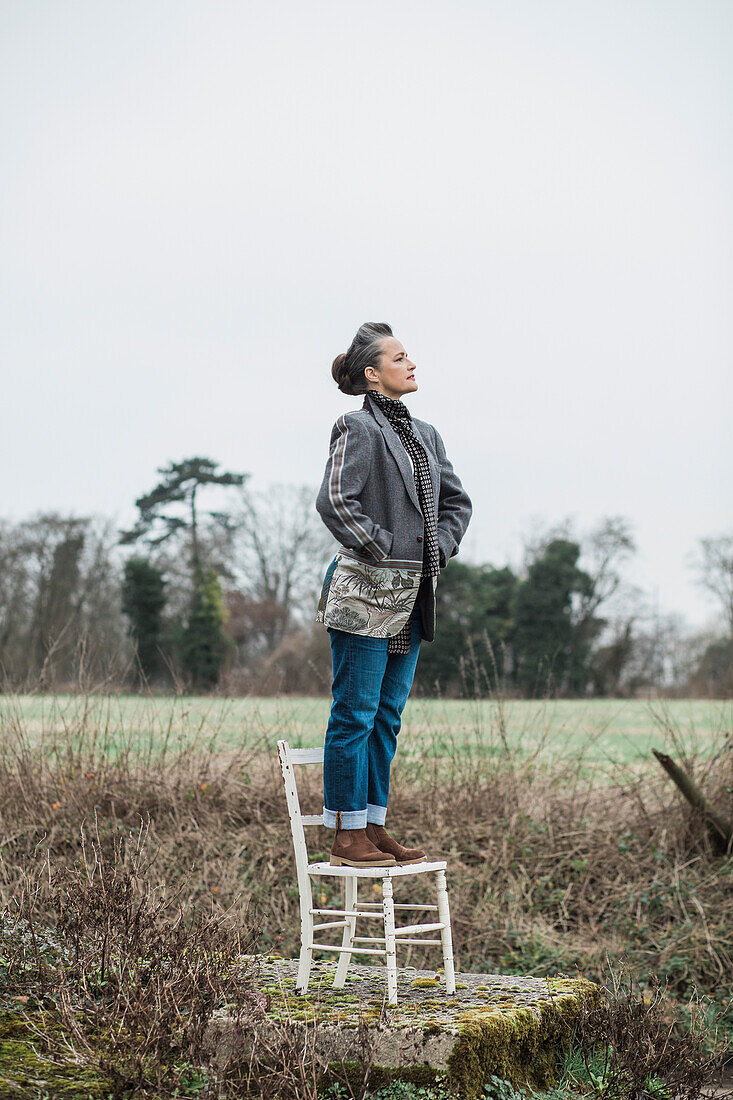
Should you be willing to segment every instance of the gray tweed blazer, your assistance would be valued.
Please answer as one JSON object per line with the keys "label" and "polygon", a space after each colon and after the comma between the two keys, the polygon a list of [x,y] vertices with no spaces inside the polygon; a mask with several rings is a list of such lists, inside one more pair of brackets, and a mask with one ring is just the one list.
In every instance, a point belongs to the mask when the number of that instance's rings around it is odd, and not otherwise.
{"label": "gray tweed blazer", "polygon": [[[327,528],[340,543],[338,574],[329,578],[331,593],[325,585],[317,617],[323,623],[356,633],[388,637],[400,631],[413,607],[421,574],[425,526],[409,455],[383,412],[365,396],[362,409],[341,415],[332,429],[329,458],[315,504]],[[441,567],[456,554],[472,514],[472,504],[451,464],[439,433],[428,422],[412,417],[413,428],[423,444],[431,473]],[[402,600],[385,599],[385,594],[402,588]],[[351,599],[336,598],[345,592],[350,587]],[[353,578],[361,563],[361,578]],[[361,589],[361,596],[355,595],[355,585]]]}

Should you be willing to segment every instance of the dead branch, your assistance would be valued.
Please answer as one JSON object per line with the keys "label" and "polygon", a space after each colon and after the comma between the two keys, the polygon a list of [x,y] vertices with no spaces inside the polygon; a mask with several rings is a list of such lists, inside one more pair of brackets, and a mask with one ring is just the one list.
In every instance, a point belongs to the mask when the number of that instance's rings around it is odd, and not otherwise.
{"label": "dead branch", "polygon": [[664,770],[668,774],[690,806],[703,816],[715,853],[721,856],[727,852],[733,838],[733,824],[720,815],[711,805],[698,785],[687,772],[668,755],[653,749],[652,752]]}

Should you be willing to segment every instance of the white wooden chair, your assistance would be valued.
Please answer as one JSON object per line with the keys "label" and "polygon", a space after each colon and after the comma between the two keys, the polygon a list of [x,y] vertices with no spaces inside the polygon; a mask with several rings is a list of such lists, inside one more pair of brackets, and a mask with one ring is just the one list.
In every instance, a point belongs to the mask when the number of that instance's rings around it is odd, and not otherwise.
{"label": "white wooden chair", "polygon": [[[277,741],[290,819],[300,898],[301,926],[301,945],[296,988],[301,994],[307,991],[314,950],[339,953],[339,959],[333,984],[335,988],[343,988],[352,954],[383,956],[386,960],[388,1003],[397,1004],[396,944],[428,944],[442,947],[446,993],[455,994],[455,979],[445,861],[425,862],[402,866],[359,868],[344,866],[332,866],[329,862],[309,863],[304,825],[323,825],[323,815],[305,815],[301,813],[293,765],[323,763],[324,748],[292,749],[286,741]],[[436,877],[437,905],[394,904],[393,881],[412,875],[433,873]],[[340,909],[313,908],[311,878],[334,877],[343,879],[344,908]],[[395,910],[438,911],[438,922],[395,926]],[[363,902],[356,899],[359,880],[381,881],[383,902]],[[384,936],[356,936],[356,921],[360,919],[380,919],[383,923]],[[314,932],[343,927],[342,944],[315,943]],[[440,939],[414,938],[440,931]],[[335,918],[316,924],[313,917]]]}

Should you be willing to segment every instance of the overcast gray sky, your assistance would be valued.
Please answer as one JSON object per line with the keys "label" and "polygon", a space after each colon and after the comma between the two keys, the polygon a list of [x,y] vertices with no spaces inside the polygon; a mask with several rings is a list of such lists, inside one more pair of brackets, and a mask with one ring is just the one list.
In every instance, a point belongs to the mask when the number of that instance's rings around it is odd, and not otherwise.
{"label": "overcast gray sky", "polygon": [[573,517],[580,534],[607,513],[629,517],[641,549],[631,575],[666,612],[680,611],[692,626],[708,623],[715,608],[695,586],[685,559],[701,537],[731,529],[731,303],[733,299],[731,94],[733,5],[729,0],[386,0],[204,0],[3,0],[0,54],[0,344],[3,394],[1,515],[18,520],[41,508],[132,519],[134,498],[153,486],[156,467],[198,453],[252,475],[252,484],[321,482],[332,421],[360,403],[337,392],[329,366],[364,320],[388,320],[418,366],[419,391],[407,399],[414,414],[435,423],[476,506],[462,550],[465,560],[519,564],[522,537],[534,525]]}

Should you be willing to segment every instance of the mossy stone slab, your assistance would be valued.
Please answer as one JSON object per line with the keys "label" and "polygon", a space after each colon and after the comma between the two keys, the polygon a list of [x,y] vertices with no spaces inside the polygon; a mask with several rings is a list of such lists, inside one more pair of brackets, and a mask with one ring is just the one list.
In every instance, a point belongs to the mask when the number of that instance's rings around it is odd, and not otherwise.
{"label": "mossy stone slab", "polygon": [[[284,1022],[297,1031],[308,1032],[315,1052],[328,1063],[359,1065],[363,1059],[365,1042],[374,1049],[375,1080],[444,1080],[456,1094],[469,1100],[483,1095],[483,1085],[493,1073],[521,1087],[545,1088],[552,1085],[560,1056],[571,1040],[573,1026],[582,1005],[599,999],[599,987],[580,977],[564,976],[545,978],[473,973],[458,974],[456,994],[447,996],[442,972],[398,969],[398,1005],[387,1005],[384,967],[351,965],[344,990],[334,990],[335,962],[314,962],[308,992],[304,997],[295,992],[297,961],[271,956],[255,956],[258,988],[270,998],[260,1025],[272,1043]],[[220,1063],[252,1055],[253,1029],[239,1027],[224,1013],[212,1024],[211,1037]]]}
{"label": "mossy stone slab", "polygon": [[39,1010],[33,1011],[23,1018],[12,1012],[0,1010],[0,1100],[30,1100],[34,1098],[48,1098],[52,1100],[108,1100],[114,1089],[113,1082],[78,1062],[70,1050],[68,1060],[45,1053],[37,1037],[58,1028],[51,1018]]}

